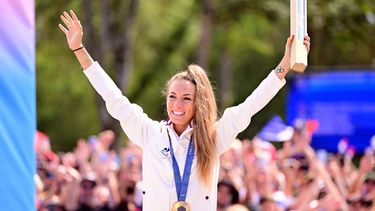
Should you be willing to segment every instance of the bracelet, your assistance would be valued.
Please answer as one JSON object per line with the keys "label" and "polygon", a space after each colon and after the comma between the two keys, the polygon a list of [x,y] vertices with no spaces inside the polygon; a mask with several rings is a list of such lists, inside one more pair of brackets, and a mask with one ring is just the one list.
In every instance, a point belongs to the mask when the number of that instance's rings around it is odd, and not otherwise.
{"label": "bracelet", "polygon": [[73,50],[73,52],[75,52],[79,50],[85,48],[82,46],[80,47],[79,47]]}

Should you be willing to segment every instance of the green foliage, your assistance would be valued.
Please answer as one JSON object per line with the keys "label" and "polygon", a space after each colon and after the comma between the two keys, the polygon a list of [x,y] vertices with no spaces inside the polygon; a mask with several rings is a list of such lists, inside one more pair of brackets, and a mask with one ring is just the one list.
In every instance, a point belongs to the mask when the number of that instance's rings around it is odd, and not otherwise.
{"label": "green foliage", "polygon": [[[58,150],[71,150],[74,145],[76,140],[81,137],[86,137],[91,134],[96,134],[99,129],[94,98],[93,91],[89,83],[85,79],[78,63],[74,58],[65,42],[65,35],[58,29],[59,18],[59,14],[63,11],[60,6],[53,3],[39,1],[37,4],[37,43],[36,58],[37,80],[37,126],[39,130],[47,133],[50,137],[53,147]],[[66,11],[70,8],[67,6]]]}
{"label": "green foliage", "polygon": [[[55,150],[70,150],[78,138],[98,133],[100,129],[99,120],[93,89],[86,79],[73,55],[66,44],[64,35],[58,27],[59,17],[63,10],[74,9],[80,19],[84,17],[82,1],[36,0],[37,40],[37,128],[47,133],[51,138]],[[140,105],[151,118],[158,120],[164,119],[164,97],[160,94],[169,76],[189,64],[194,62],[200,36],[202,16],[201,1],[169,0],[155,0],[153,1],[139,1],[134,24],[131,34],[133,68],[130,73],[130,80],[123,92],[131,101]],[[277,65],[283,54],[285,41],[289,34],[289,1],[270,0],[260,1],[230,0],[226,1],[215,1],[211,46],[209,50],[209,65],[207,69],[219,92],[222,87],[218,84],[220,64],[223,50],[227,52],[230,63],[231,96],[229,101],[219,102],[220,108],[241,103],[271,70]],[[374,2],[370,0],[341,0],[331,1],[317,0],[308,2],[308,30],[312,40],[312,50],[309,56],[309,71],[317,71],[314,67],[330,65],[338,66],[349,65],[371,66],[375,57],[375,20]],[[250,127],[239,136],[251,138],[268,119],[275,114],[283,115],[285,108],[285,96],[285,87],[263,110],[253,117]],[[96,37],[100,33],[101,19],[100,1],[93,1],[93,21]],[[117,21],[123,18],[123,12],[127,10],[125,1],[113,1],[110,9]],[[104,50],[104,65],[115,78],[114,70],[113,55]],[[125,26],[120,24],[110,30],[116,36],[120,36]]]}
{"label": "green foliage", "polygon": [[364,1],[346,0],[328,1],[320,0],[318,1],[309,1],[309,27],[310,35],[314,38],[312,49],[314,49],[311,56],[312,62],[318,65],[339,65],[370,66],[373,62],[375,55],[374,46],[375,48],[375,38],[373,35],[375,32],[375,21],[371,23],[370,17],[375,15],[375,5],[374,1],[362,0]]}

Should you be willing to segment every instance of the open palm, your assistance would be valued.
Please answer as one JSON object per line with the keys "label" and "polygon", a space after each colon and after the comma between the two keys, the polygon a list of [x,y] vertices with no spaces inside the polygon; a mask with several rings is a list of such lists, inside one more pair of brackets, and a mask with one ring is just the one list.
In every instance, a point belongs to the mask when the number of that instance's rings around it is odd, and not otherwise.
{"label": "open palm", "polygon": [[65,25],[59,24],[59,28],[65,33],[69,48],[73,50],[83,46],[82,45],[83,29],[81,24],[74,12],[70,9],[70,16],[65,10],[64,12],[60,17],[61,19]]}

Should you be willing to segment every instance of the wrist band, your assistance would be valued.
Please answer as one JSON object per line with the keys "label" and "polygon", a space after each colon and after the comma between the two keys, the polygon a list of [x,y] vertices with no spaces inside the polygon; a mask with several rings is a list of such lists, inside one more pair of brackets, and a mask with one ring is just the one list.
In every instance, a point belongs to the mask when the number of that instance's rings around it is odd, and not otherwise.
{"label": "wrist band", "polygon": [[74,49],[73,52],[75,52],[79,50],[84,48],[82,45],[81,47]]}

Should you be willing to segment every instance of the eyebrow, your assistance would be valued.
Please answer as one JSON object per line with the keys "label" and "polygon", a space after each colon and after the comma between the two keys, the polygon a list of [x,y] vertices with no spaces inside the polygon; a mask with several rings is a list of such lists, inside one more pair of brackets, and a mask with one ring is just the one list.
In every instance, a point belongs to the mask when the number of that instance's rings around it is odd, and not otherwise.
{"label": "eyebrow", "polygon": [[[192,96],[194,95],[190,93],[186,93],[181,96]],[[176,93],[172,91],[169,93],[172,94],[176,95]]]}

